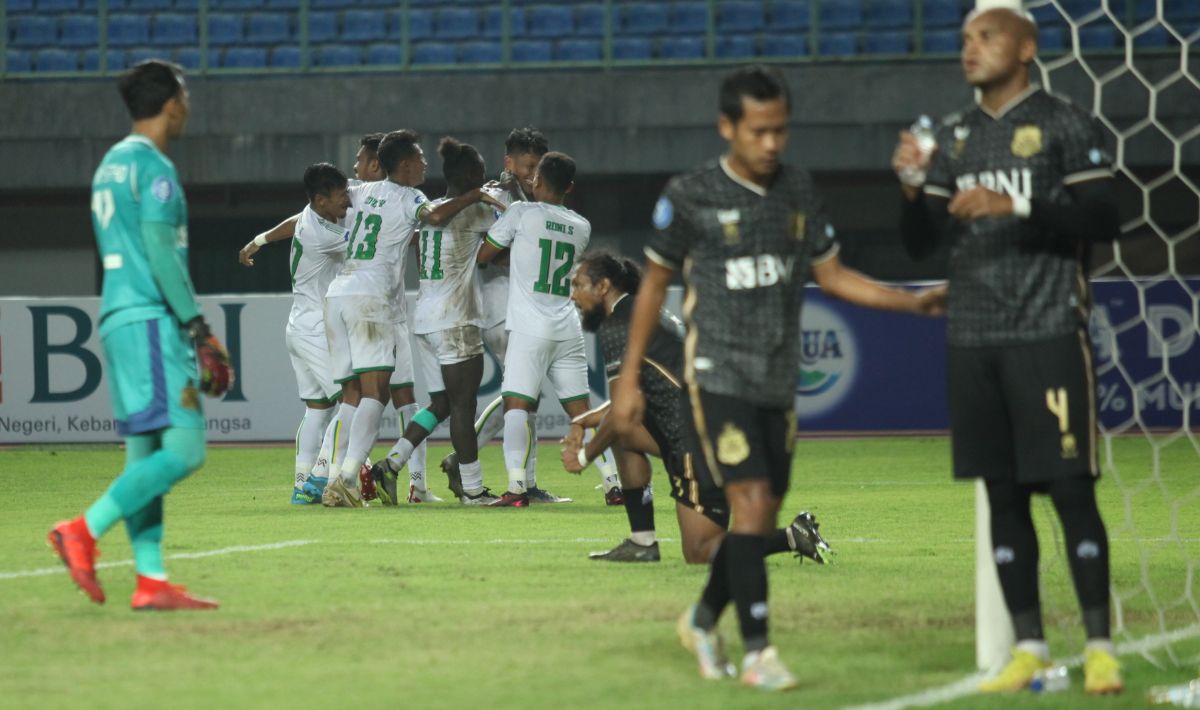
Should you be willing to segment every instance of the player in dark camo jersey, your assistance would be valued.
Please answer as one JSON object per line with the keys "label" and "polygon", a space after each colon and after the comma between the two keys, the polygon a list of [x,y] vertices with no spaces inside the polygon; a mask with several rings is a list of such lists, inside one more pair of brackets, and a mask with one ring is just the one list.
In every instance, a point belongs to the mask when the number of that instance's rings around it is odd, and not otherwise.
{"label": "player in dark camo jersey", "polygon": [[735,673],[725,657],[715,623],[724,607],[735,600],[746,652],[741,680],[749,686],[774,690],[795,687],[796,681],[767,640],[767,578],[763,555],[788,486],[795,427],[794,384],[800,360],[799,320],[803,286],[810,269],[824,291],[861,305],[913,312],[938,312],[944,295],[936,290],[917,294],[886,288],[840,265],[838,244],[808,172],[779,163],[789,133],[790,97],[781,75],[775,70],[754,66],[735,70],[722,81],[718,127],[730,150],[720,159],[670,181],[654,211],[655,234],[647,248],[647,268],[634,308],[626,353],[613,396],[613,421],[624,434],[640,425],[644,404],[638,389],[639,372],[670,281],[681,270],[687,287],[684,378],[698,447],[715,482],[724,489],[733,523],[713,556],[710,577],[700,601],[681,617],[678,629],[683,646],[697,655],[702,676],[715,680]]}
{"label": "player in dark camo jersey", "polygon": [[[964,25],[962,62],[967,81],[978,90],[978,104],[945,119],[937,133],[937,147],[930,161],[910,134],[902,134],[893,162],[906,196],[902,225],[905,242],[915,257],[930,253],[942,239],[950,242],[949,371],[954,473],[959,478],[984,478],[988,493],[994,558],[1018,643],[1008,667],[981,685],[984,691],[1012,691],[1027,687],[1036,672],[1050,664],[1043,633],[1038,588],[1038,544],[1029,506],[1032,493],[1049,493],[1063,525],[1072,572],[1088,637],[1084,688],[1090,693],[1117,693],[1123,686],[1109,636],[1109,565],[1107,535],[1094,497],[1097,467],[1095,385],[1087,323],[1090,300],[1085,272],[1090,244],[1119,237],[1113,174],[1101,127],[1086,111],[1029,83],[1029,66],[1037,52],[1034,20],[1020,10],[996,9],[971,14]],[[929,169],[922,188],[919,175]]]}

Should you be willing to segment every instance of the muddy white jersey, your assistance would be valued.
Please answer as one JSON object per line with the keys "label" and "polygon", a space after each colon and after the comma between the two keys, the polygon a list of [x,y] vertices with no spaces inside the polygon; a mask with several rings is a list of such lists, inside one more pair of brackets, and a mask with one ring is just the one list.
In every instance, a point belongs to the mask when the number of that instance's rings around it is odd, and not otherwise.
{"label": "muddy white jersey", "polygon": [[[497,221],[498,211],[486,203],[476,203],[463,210],[448,223],[440,227],[424,225],[418,235],[418,262],[419,290],[413,322],[413,333],[426,334],[466,325],[482,326],[483,313],[476,257],[487,231]],[[443,198],[430,203],[431,208],[435,208],[449,199]]]}
{"label": "muddy white jersey", "polygon": [[352,205],[345,222],[349,232],[344,266],[330,285],[327,297],[351,295],[377,296],[394,304],[397,292],[402,296],[406,253],[419,222],[420,213],[428,204],[427,197],[418,190],[385,180],[355,185],[349,189]]}

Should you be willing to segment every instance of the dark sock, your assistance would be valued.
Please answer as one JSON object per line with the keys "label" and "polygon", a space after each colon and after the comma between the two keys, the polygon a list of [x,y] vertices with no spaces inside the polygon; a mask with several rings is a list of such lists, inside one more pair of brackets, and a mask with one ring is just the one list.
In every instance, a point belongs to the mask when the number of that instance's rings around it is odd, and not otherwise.
{"label": "dark sock", "polygon": [[710,571],[708,580],[697,605],[694,617],[694,623],[701,628],[709,630],[715,627],[723,610],[730,600],[728,577],[726,570],[726,561],[728,557],[725,539],[718,546],[710,563]]}
{"label": "dark sock", "polygon": [[764,554],[769,556],[775,554],[790,551],[791,549],[785,529],[778,529],[766,536],[766,541],[764,550]]}
{"label": "dark sock", "polygon": [[645,495],[646,491],[645,487],[621,489],[625,509],[630,525],[630,531],[635,533],[655,530],[653,500]]}
{"label": "dark sock", "polygon": [[1038,586],[1038,544],[1030,509],[1031,491],[1010,481],[987,481],[987,487],[989,500],[993,556],[1004,597],[1013,622],[1017,640],[1040,640],[1044,638]]}
{"label": "dark sock", "polygon": [[767,634],[768,607],[767,602],[767,576],[764,557],[766,540],[763,536],[728,533],[721,548],[727,548],[728,555],[726,568],[731,594],[736,605],[744,645],[746,652],[757,652],[769,645]]}
{"label": "dark sock", "polygon": [[1110,565],[1107,533],[1095,499],[1094,480],[1087,476],[1058,480],[1050,488],[1051,497],[1063,527],[1067,555],[1088,639],[1110,638]]}

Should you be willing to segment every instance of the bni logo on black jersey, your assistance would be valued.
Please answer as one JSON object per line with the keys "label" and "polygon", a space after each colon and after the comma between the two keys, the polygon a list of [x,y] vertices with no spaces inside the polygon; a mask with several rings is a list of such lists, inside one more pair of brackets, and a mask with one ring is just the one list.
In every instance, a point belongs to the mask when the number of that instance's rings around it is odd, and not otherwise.
{"label": "bni logo on black jersey", "polygon": [[966,191],[978,186],[1009,196],[1019,196],[1027,199],[1032,197],[1032,169],[1027,167],[1004,170],[985,171],[960,175],[956,180],[956,187],[959,192]]}

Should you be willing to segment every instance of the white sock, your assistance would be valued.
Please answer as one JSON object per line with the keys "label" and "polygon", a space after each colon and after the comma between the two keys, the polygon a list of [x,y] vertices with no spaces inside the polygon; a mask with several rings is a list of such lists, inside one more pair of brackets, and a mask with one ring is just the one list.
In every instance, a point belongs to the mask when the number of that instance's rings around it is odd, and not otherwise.
{"label": "white sock", "polygon": [[426,479],[425,475],[426,469],[427,440],[423,440],[414,450],[408,462],[411,483],[424,491],[426,488]]}
{"label": "white sock", "polygon": [[382,402],[368,398],[363,398],[358,405],[350,431],[349,441],[346,457],[340,468],[340,477],[347,483],[357,483],[358,470],[369,454],[378,437],[379,428],[384,406]]}
{"label": "white sock", "polygon": [[337,412],[332,410],[330,419],[325,429],[318,456],[310,475],[327,479],[334,452],[334,439],[337,434],[339,422],[340,410],[344,405],[339,405]]}
{"label": "white sock", "polygon": [[656,541],[656,535],[654,530],[647,531],[631,532],[630,536],[630,540],[636,544],[646,547],[653,545]]}
{"label": "white sock", "polygon": [[297,434],[297,453],[295,463],[295,487],[300,488],[306,481],[318,457],[323,436],[333,413],[333,408],[321,409],[307,408]]}
{"label": "white sock", "polygon": [[353,420],[357,412],[358,405],[349,405],[343,402],[338,414],[334,440],[333,455],[330,461],[335,470],[342,465],[347,455]]}
{"label": "white sock", "polygon": [[504,433],[503,446],[505,462],[509,477],[509,492],[516,493],[524,493],[527,489],[527,484],[525,479],[527,462],[530,446],[529,412],[519,409],[514,409],[504,413]]}
{"label": "white sock", "polygon": [[463,490],[470,495],[477,495],[483,488],[483,478],[481,462],[477,461],[470,463],[460,463],[459,468]]}
{"label": "white sock", "polygon": [[392,448],[387,455],[385,461],[390,470],[397,473],[407,464],[414,451],[413,444],[405,438],[401,437]]}
{"label": "white sock", "polygon": [[529,423],[531,446],[525,472],[526,480],[528,488],[533,488],[537,487],[536,476],[537,444],[538,443],[536,422],[537,418],[536,413],[532,413],[529,419]]}
{"label": "white sock", "polygon": [[[620,486],[619,477],[614,457],[611,449],[606,448],[599,457],[592,461],[601,476],[604,489],[606,492],[612,489]],[[589,429],[585,431],[584,441],[585,445],[595,436],[595,429]]]}
{"label": "white sock", "polygon": [[475,427],[477,435],[477,445],[480,450],[493,440],[505,427],[502,405],[503,397],[496,397],[484,410],[476,422]]}
{"label": "white sock", "polygon": [[1050,660],[1050,654],[1048,644],[1045,640],[1024,640],[1017,643],[1016,648],[1018,650],[1030,653],[1045,661]]}

